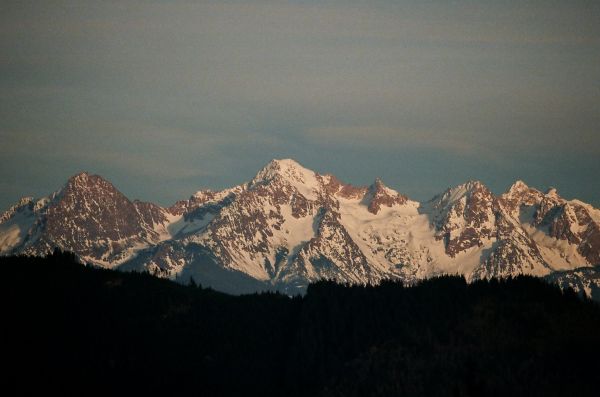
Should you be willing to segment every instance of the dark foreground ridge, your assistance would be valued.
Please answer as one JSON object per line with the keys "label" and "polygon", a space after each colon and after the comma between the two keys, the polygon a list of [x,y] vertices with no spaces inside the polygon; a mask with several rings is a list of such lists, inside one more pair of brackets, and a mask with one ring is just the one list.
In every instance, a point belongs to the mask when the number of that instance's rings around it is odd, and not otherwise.
{"label": "dark foreground ridge", "polygon": [[277,293],[231,296],[195,285],[185,286],[144,274],[118,272],[82,266],[69,254],[58,252],[46,258],[0,257],[3,325],[1,387],[24,394],[32,390],[81,395],[101,393],[141,395],[162,393],[207,396],[239,395],[280,396],[551,396],[598,395],[597,373],[600,368],[600,306],[532,277],[466,283],[462,277],[444,277],[425,281],[410,289],[389,281],[377,287],[345,286],[323,281],[309,286],[306,296],[291,298]]}

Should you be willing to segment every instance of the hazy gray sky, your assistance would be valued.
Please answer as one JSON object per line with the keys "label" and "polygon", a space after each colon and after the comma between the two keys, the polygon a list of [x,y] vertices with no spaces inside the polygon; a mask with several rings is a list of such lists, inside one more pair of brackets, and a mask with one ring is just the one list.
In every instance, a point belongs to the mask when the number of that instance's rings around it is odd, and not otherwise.
{"label": "hazy gray sky", "polygon": [[600,2],[595,1],[221,1],[0,1],[0,209],[4,209],[24,195],[43,196],[60,187],[70,175],[83,170],[104,175],[129,197],[169,204],[202,188],[221,188],[247,181],[270,159],[290,157],[319,172],[331,172],[351,184],[370,184],[378,175],[390,186],[418,200],[426,200],[446,187],[478,178],[499,194],[517,178],[541,189],[553,184],[563,196],[600,204]]}

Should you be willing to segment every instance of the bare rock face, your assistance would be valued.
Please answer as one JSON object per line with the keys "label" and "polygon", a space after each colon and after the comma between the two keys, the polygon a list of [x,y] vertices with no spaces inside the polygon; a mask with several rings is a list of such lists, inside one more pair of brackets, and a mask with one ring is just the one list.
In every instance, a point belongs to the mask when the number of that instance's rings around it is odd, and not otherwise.
{"label": "bare rock face", "polygon": [[592,264],[600,263],[600,226],[598,222],[595,222],[591,215],[593,209],[582,203],[574,202],[572,203],[565,203],[558,207],[553,217],[547,221],[549,225],[549,235],[560,240],[564,240],[577,247],[578,252]]}
{"label": "bare rock face", "polygon": [[499,212],[496,221],[496,237],[487,257],[484,259],[482,265],[478,267],[474,273],[473,278],[482,278],[507,277],[522,274],[526,274],[542,276],[548,274],[552,271],[542,256],[537,245],[530,237],[523,228],[511,222],[510,218]]}
{"label": "bare rock face", "polygon": [[273,279],[287,260],[282,257],[282,252],[287,251],[289,255],[294,248],[296,236],[292,234],[298,226],[303,226],[301,232],[311,234],[313,219],[319,209],[318,198],[318,190],[320,186],[317,182],[315,174],[303,168],[290,160],[272,162],[263,169],[257,175],[232,202],[221,210],[208,226],[203,235],[190,237],[189,241],[195,241],[210,248],[226,268],[243,271],[260,280]]}
{"label": "bare rock face", "polygon": [[153,225],[164,223],[166,218],[162,209],[152,203],[132,202],[123,195],[111,184],[99,176],[82,173],[69,179],[66,185],[47,206],[42,217],[44,225],[41,240],[42,246],[55,246],[73,251],[82,257],[106,263],[118,262],[124,258],[125,252],[137,245],[146,245],[156,241],[158,237]]}
{"label": "bare rock face", "polygon": [[323,187],[325,194],[329,196],[335,196],[347,199],[362,199],[368,191],[368,188],[364,186],[354,186],[349,184],[345,184],[339,180],[334,176],[329,174],[322,176],[317,174],[317,178],[319,179],[320,183]]}
{"label": "bare rock face", "polygon": [[115,242],[139,234],[143,231],[140,225],[139,216],[133,203],[114,189],[112,185],[98,176],[82,173],[71,178],[61,193],[58,200],[49,205],[46,216],[47,236],[57,242],[67,246],[74,246],[78,251],[83,248],[86,242],[92,244],[99,240],[110,240]]}
{"label": "bare rock face", "polygon": [[201,218],[208,213],[216,214],[224,207],[231,203],[235,198],[239,194],[244,190],[244,186],[237,186],[230,189],[226,189],[222,191],[203,190],[199,191],[186,200],[177,201],[174,205],[166,209],[168,213],[176,216],[185,216],[186,219]]}
{"label": "bare rock face", "polygon": [[555,189],[550,189],[542,198],[536,208],[534,225],[544,225],[549,223],[556,215],[564,201],[557,193]]}
{"label": "bare rock face", "polygon": [[382,207],[392,207],[395,205],[402,205],[409,201],[407,197],[396,192],[386,187],[378,177],[372,186],[370,186],[366,194],[365,200],[368,202],[368,211],[376,215]]}
{"label": "bare rock face", "polygon": [[503,208],[511,215],[518,217],[520,208],[524,206],[527,207],[538,205],[543,200],[544,196],[541,192],[528,186],[522,181],[519,180],[512,185],[507,192],[501,195],[498,199]]}
{"label": "bare rock face", "polygon": [[[388,277],[410,282],[440,274],[459,273],[471,279],[528,274],[546,276],[600,263],[600,211],[577,200],[565,200],[553,189],[543,193],[518,180],[505,194],[496,197],[481,182],[472,181],[448,190],[423,205],[387,187],[378,178],[370,187],[346,184],[329,174],[320,175],[289,159],[271,161],[249,182],[221,191],[202,190],[166,208],[151,203],[131,201],[101,177],[84,173],[72,177],[62,189],[42,199],[24,198],[0,216],[0,255],[25,254],[43,255],[57,247],[75,252],[83,261],[106,267],[116,267],[126,270],[146,270],[158,276],[187,281],[191,275],[204,285],[224,285],[229,292],[276,288],[291,293],[301,291],[309,282],[324,278],[353,283],[376,283]],[[585,277],[591,273],[583,270],[577,277]]]}
{"label": "bare rock face", "polygon": [[449,190],[433,201],[432,205],[434,210],[434,223],[437,230],[436,237],[444,240],[446,247],[446,253],[453,258],[458,252],[466,250],[472,247],[484,245],[484,240],[489,240],[494,234],[495,229],[497,201],[490,191],[479,181],[473,181]]}
{"label": "bare rock face", "polygon": [[513,214],[529,230],[529,234],[536,233],[542,233],[560,242],[565,242],[581,255],[579,265],[592,265],[600,263],[600,243],[600,237],[599,233],[600,227],[598,211],[589,205],[576,200],[568,201],[560,197],[556,189],[551,188],[545,193],[528,187],[524,189],[515,189],[515,185],[499,199],[507,212]]}
{"label": "bare rock face", "polygon": [[318,227],[315,237],[302,247],[292,263],[282,273],[281,279],[285,281],[303,279],[311,281],[322,279],[329,279],[353,283],[373,283],[381,280],[382,276],[375,271],[369,264],[366,258],[340,222],[340,216],[333,208],[322,208],[317,221]]}

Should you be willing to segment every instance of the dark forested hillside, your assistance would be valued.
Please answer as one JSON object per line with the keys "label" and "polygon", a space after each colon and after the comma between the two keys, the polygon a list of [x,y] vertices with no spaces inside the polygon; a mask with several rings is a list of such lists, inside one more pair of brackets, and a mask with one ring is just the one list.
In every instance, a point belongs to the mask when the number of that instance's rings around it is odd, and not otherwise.
{"label": "dark forested hillside", "polygon": [[345,286],[323,281],[309,287],[306,296],[293,298],[273,293],[234,297],[195,285],[183,286],[145,274],[115,272],[82,266],[69,254],[58,252],[46,258],[0,257],[2,328],[2,388],[17,387],[21,394],[36,389],[82,395],[99,393],[176,394],[208,396],[235,395],[292,396],[552,396],[597,395],[600,364],[600,306],[532,277],[467,284],[461,277],[446,277],[429,280],[409,289],[388,281],[377,287]]}

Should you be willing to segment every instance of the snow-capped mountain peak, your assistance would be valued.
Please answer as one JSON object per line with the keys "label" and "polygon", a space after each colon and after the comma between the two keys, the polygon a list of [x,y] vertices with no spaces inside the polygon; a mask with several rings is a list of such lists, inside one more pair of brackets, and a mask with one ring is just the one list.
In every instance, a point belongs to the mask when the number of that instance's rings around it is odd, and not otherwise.
{"label": "snow-capped mountain peak", "polygon": [[483,193],[490,196],[489,191],[483,183],[477,180],[472,180],[454,187],[452,187],[447,189],[444,193],[433,198],[432,201],[435,207],[445,207],[461,200],[471,195]]}
{"label": "snow-capped mountain peak", "polygon": [[270,162],[262,169],[258,173],[248,185],[248,189],[252,189],[258,185],[266,185],[274,182],[288,184],[296,188],[306,199],[316,199],[318,192],[321,187],[317,177],[316,173],[304,167],[297,162],[291,159],[275,159]]}
{"label": "snow-capped mountain peak", "polygon": [[467,206],[478,205],[483,205],[491,207],[495,198],[486,186],[480,181],[473,180],[452,188],[448,188],[444,193],[435,197],[428,203],[434,216],[434,218],[438,220],[448,215],[448,213],[454,209],[462,212]]}
{"label": "snow-capped mountain peak", "polygon": [[380,178],[376,178],[375,182],[369,187],[364,199],[365,203],[368,203],[368,211],[374,214],[377,214],[382,206],[393,207],[391,206],[405,204],[409,199],[405,196],[400,194],[396,191],[386,186]]}
{"label": "snow-capped mountain peak", "polygon": [[525,182],[521,180],[518,180],[513,183],[505,194],[509,197],[516,197],[521,195],[526,192],[527,192],[531,189]]}
{"label": "snow-capped mountain peak", "polygon": [[523,180],[516,180],[511,186],[509,190],[518,190],[522,191],[530,188],[529,187]]}
{"label": "snow-capped mountain peak", "polygon": [[317,185],[315,173],[299,164],[298,162],[290,159],[274,159],[261,169],[253,179],[250,184],[267,183],[277,178],[282,178],[288,181],[301,184],[315,186]]}
{"label": "snow-capped mountain peak", "polygon": [[545,196],[550,198],[560,200],[561,198],[556,188],[552,187],[551,187],[546,191]]}
{"label": "snow-capped mountain peak", "polygon": [[600,263],[600,211],[577,200],[565,201],[553,189],[544,194],[520,181],[515,182],[504,195],[496,196],[480,181],[471,181],[449,189],[423,204],[410,200],[378,179],[369,186],[352,186],[329,174],[319,175],[288,158],[269,162],[250,182],[219,191],[201,190],[167,208],[127,198],[103,177],[85,172],[72,176],[61,190],[41,199],[24,198],[0,216],[0,254],[44,254],[56,247],[74,252],[85,262],[128,270],[147,270],[159,276],[177,278],[185,282],[190,276],[206,285],[236,293],[272,288],[293,292],[320,278],[330,278],[353,283],[375,283],[385,278],[399,278],[408,282],[443,273],[460,273],[471,279],[486,277],[503,277],[523,273],[543,276],[559,270],[563,272]]}

